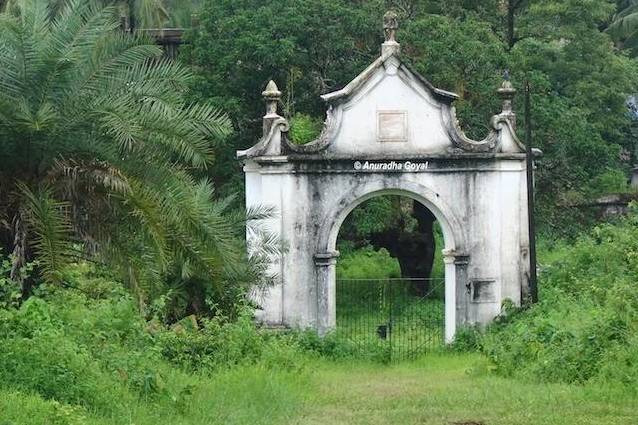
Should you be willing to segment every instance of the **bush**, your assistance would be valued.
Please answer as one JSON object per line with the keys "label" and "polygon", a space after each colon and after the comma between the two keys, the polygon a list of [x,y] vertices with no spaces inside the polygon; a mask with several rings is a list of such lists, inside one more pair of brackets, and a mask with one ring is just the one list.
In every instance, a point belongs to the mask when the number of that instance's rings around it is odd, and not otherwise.
{"label": "bush", "polygon": [[162,359],[154,343],[154,339],[134,300],[122,288],[121,283],[111,281],[103,276],[95,275],[90,268],[80,265],[66,271],[65,282],[69,289],[41,286],[36,294],[17,308],[0,309],[0,387],[15,391],[37,394],[45,399],[76,406],[109,415],[120,413],[122,408],[138,399],[148,400],[171,396],[165,380],[169,367]]}
{"label": "bush", "polygon": [[[21,294],[19,286],[15,282],[10,279],[10,272],[12,267],[12,263],[9,257],[4,257],[1,248],[0,251],[0,308],[8,308],[17,306],[21,299]],[[21,270],[22,275],[25,276],[31,275],[33,269],[34,263],[27,263]]]}
{"label": "bush", "polygon": [[255,363],[261,359],[271,346],[267,338],[256,328],[248,311],[244,311],[236,322],[228,322],[220,318],[202,320],[202,328],[171,330],[166,330],[159,333],[156,340],[157,345],[163,358],[187,371],[214,371],[224,366]]}
{"label": "bush", "polygon": [[23,304],[19,310],[0,310],[0,380],[3,386],[27,392],[34,392],[46,398],[103,410],[110,410],[112,401],[120,398],[125,395],[118,391],[119,384],[91,355],[90,350],[65,334],[65,324],[57,318],[50,304],[41,299],[31,298]]}
{"label": "bush", "polygon": [[305,114],[297,113],[290,120],[289,138],[296,144],[306,144],[316,139],[320,135],[322,127],[322,121]]}
{"label": "bush", "polygon": [[[299,399],[295,392],[304,380],[307,353],[292,332],[279,334],[255,328],[250,310],[243,308],[240,318],[234,321],[219,318],[198,322],[193,318],[168,328],[156,321],[147,322],[140,313],[135,301],[121,289],[121,284],[87,272],[82,265],[67,273],[67,289],[41,286],[37,294],[17,308],[0,308],[0,424],[32,424],[73,425],[94,424],[209,423],[213,417],[224,423],[257,423],[265,406],[274,414],[284,416],[290,412],[289,402]],[[280,398],[275,401],[267,399],[273,394]],[[252,397],[260,397],[258,406]]]}
{"label": "bush", "polygon": [[629,184],[626,172],[620,169],[608,169],[608,170],[600,174],[593,179],[591,183],[591,188],[588,195],[595,196],[605,195],[611,193],[624,193],[633,191]]}
{"label": "bush", "polygon": [[395,258],[391,257],[387,250],[383,248],[377,251],[369,245],[367,247],[347,253],[337,262],[337,277],[340,279],[371,279],[398,278],[402,275],[398,262]]}
{"label": "bush", "polygon": [[38,396],[32,395],[28,395],[15,391],[4,391],[0,390],[0,417],[2,425],[46,424],[51,425],[94,425],[96,422],[89,422],[80,408],[62,404],[54,400],[47,401]]}
{"label": "bush", "polygon": [[453,343],[449,345],[449,349],[454,352],[472,352],[479,351],[482,346],[482,336],[481,330],[477,327],[464,327],[456,330]]}
{"label": "bush", "polygon": [[638,341],[635,336],[638,331],[638,241],[638,218],[635,214],[616,225],[607,224],[597,227],[590,235],[580,238],[575,244],[558,244],[548,256],[549,261],[540,263],[540,302],[526,310],[511,312],[489,328],[481,343],[484,351],[496,366],[498,371],[504,375],[525,377],[537,380],[576,383],[605,380],[624,383],[638,389]]}

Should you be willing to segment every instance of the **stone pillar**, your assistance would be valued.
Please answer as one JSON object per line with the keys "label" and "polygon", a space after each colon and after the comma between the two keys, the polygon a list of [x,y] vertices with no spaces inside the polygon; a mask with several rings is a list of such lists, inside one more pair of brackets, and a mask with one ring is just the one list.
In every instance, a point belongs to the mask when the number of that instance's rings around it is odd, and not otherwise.
{"label": "stone pillar", "polygon": [[445,274],[445,342],[450,343],[453,341],[456,329],[456,272],[455,257],[452,255],[446,255],[444,252]]}
{"label": "stone pillar", "polygon": [[443,252],[445,267],[445,342],[449,343],[453,342],[456,331],[459,325],[465,324],[467,315],[468,302],[467,283],[467,266],[469,262],[469,257],[452,250],[445,249]]}
{"label": "stone pillar", "polygon": [[320,336],[323,336],[335,328],[336,324],[336,261],[339,255],[339,251],[331,251],[333,252],[319,253],[315,254],[314,258],[315,262],[316,277],[317,311],[316,328]]}

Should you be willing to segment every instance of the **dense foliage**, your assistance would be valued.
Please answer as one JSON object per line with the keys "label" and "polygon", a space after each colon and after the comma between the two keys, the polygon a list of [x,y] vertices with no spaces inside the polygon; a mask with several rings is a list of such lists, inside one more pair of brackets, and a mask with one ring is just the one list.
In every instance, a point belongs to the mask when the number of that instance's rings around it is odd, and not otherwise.
{"label": "dense foliage", "polygon": [[[632,388],[638,388],[638,263],[638,215],[634,214],[620,225],[600,225],[589,235],[581,237],[575,244],[560,244],[544,252],[540,277],[540,303],[526,310],[511,309],[478,340],[478,345],[495,364],[499,372],[509,376],[524,377],[535,380],[585,383],[591,381],[601,384],[618,381]],[[468,343],[468,334],[464,334],[458,344]]]}
{"label": "dense foliage", "polygon": [[[248,316],[232,323],[217,319],[206,322],[200,330],[187,319],[169,329],[156,320],[145,321],[140,315],[135,301],[118,283],[81,265],[67,279],[75,289],[61,289],[56,286],[40,286],[37,293],[18,308],[0,308],[0,422],[10,424],[42,424],[75,425],[85,424],[228,423],[258,423],[263,412],[249,407],[257,401],[253,397],[281,397],[282,405],[268,403],[269,413],[275,417],[286,410],[285,400],[295,399],[298,391],[289,375],[303,373],[306,365],[297,339],[276,339],[257,330]],[[252,382],[248,397],[245,380],[247,376]],[[233,373],[225,373],[231,366],[235,366]]]}
{"label": "dense foliage", "polygon": [[363,362],[319,360],[314,353],[320,352],[334,357],[340,348],[310,335],[275,337],[255,329],[249,321],[243,319],[235,323],[214,320],[198,330],[186,321],[169,329],[141,319],[133,299],[107,278],[85,270],[72,282],[78,289],[39,288],[38,298],[32,297],[18,309],[0,308],[0,423],[8,425],[151,425],[168,423],[178,425],[222,424],[227,425],[262,425],[282,423],[311,423],[342,424],[344,416],[358,423],[439,423],[442,416],[452,421],[474,418],[497,424],[518,423],[537,424],[631,423],[635,415],[635,398],[622,387],[599,389],[593,386],[533,385],[487,375],[481,364],[466,372],[478,356],[428,356],[422,360],[389,367]]}
{"label": "dense foliage", "polygon": [[[228,118],[212,106],[188,101],[188,87],[193,77],[184,65],[162,58],[162,49],[143,37],[120,32],[112,9],[91,6],[80,0],[69,1],[55,11],[43,0],[12,2],[0,18],[0,213],[0,247],[12,257],[11,278],[22,285],[22,298],[26,298],[40,279],[61,284],[63,267],[80,257],[104,263],[120,275],[144,305],[148,299],[164,294],[175,308],[173,315],[211,311],[206,302],[215,292],[222,299],[227,292],[225,283],[233,280],[234,286],[259,279],[248,265],[243,246],[244,217],[228,210],[231,199],[214,199],[214,189],[205,174],[214,157],[214,149],[231,131]],[[32,263],[34,271],[29,279],[22,269]]]}
{"label": "dense foliage", "polygon": [[340,246],[340,257],[337,268],[337,279],[374,279],[397,278],[401,278],[401,272],[396,259],[391,257],[385,249],[376,250],[370,246],[366,246],[355,250],[346,249],[345,252]]}
{"label": "dense foliage", "polygon": [[[191,45],[183,57],[198,70],[199,79],[195,87],[196,98],[208,100],[230,112],[237,133],[220,156],[226,159],[222,167],[212,167],[215,180],[226,185],[226,191],[239,186],[238,171],[228,166],[234,149],[250,147],[259,137],[259,119],[263,114],[261,92],[267,81],[273,77],[284,92],[283,111],[289,117],[301,113],[318,118],[323,117],[324,108],[317,95],[339,88],[363,70],[377,56],[382,38],[380,28],[382,13],[391,6],[401,13],[399,37],[405,58],[436,85],[457,92],[460,96],[457,107],[464,129],[475,138],[486,134],[490,115],[498,111],[498,100],[494,93],[504,69],[510,68],[514,85],[521,91],[525,80],[530,80],[533,92],[534,144],[546,153],[538,168],[539,222],[546,231],[569,233],[582,221],[581,212],[564,207],[610,190],[626,190],[628,167],[636,161],[634,144],[635,124],[625,103],[636,91],[638,80],[636,62],[615,46],[605,29],[613,20],[616,5],[608,0],[568,1],[544,0],[500,2],[433,1],[421,0],[387,2],[374,0],[361,2],[302,0],[268,1],[210,1],[203,4],[200,29],[191,33]],[[522,113],[522,96],[518,96],[516,109]]]}
{"label": "dense foliage", "polygon": [[[58,424],[101,424],[153,423],[169,418],[176,423],[264,423],[289,414],[286,404],[302,394],[299,377],[309,373],[310,364],[317,356],[330,359],[351,358],[354,353],[376,359],[373,353],[361,353],[331,337],[322,339],[311,333],[272,333],[254,327],[249,309],[244,309],[238,320],[229,321],[219,317],[207,321],[189,317],[167,328],[158,318],[142,319],[134,299],[107,275],[84,263],[71,266],[64,275],[69,288],[48,285],[38,287],[35,295],[18,307],[12,307],[6,267],[0,276],[0,340],[0,417],[22,423],[35,423],[44,416]],[[635,217],[619,226],[603,226],[573,246],[557,246],[543,252],[542,303],[526,311],[511,310],[484,335],[478,335],[478,347],[486,353],[495,369],[477,365],[473,374],[497,373],[525,380],[588,383],[623,392],[634,391],[638,378],[636,334],[638,299],[635,283],[638,222]],[[251,406],[270,406],[267,417]]]}

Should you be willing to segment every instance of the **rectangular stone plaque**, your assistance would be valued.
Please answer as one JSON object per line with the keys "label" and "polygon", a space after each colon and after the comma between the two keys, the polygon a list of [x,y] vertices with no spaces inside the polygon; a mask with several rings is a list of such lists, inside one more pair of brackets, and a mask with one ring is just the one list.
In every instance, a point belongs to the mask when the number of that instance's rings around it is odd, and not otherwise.
{"label": "rectangular stone plaque", "polygon": [[407,141],[407,134],[408,130],[407,119],[407,111],[378,111],[377,116],[377,128],[378,140],[381,142],[402,142]]}
{"label": "rectangular stone plaque", "polygon": [[485,279],[474,279],[470,281],[471,299],[471,303],[491,303],[496,302],[496,284],[495,280]]}

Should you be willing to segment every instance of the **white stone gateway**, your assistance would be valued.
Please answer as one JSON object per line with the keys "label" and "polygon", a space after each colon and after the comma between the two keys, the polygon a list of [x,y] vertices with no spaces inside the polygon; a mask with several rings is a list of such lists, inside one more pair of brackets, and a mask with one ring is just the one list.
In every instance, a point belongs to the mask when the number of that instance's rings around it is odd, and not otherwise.
{"label": "white stone gateway", "polygon": [[277,114],[277,104],[281,95],[274,82],[270,82],[263,94],[267,103],[267,112],[263,119],[263,138],[250,149],[237,152],[244,164],[247,207],[272,206],[278,213],[265,221],[265,228],[281,238],[287,249],[272,261],[272,271],[277,274],[277,284],[256,298],[261,307],[257,317],[264,325],[313,328],[324,334],[336,326],[335,287],[336,242],[340,227],[346,217],[356,206],[373,197],[388,194],[404,195],[426,205],[439,222],[444,233],[445,289],[445,338],[451,342],[458,326],[487,323],[500,313],[502,302],[507,299],[518,305],[529,295],[529,257],[525,150],[514,131],[516,123],[511,102],[515,92],[507,78],[496,92],[503,100],[502,112],[492,117],[490,134],[482,141],[469,140],[459,127],[452,104],[458,95],[436,88],[401,60],[399,44],[395,41],[396,19],[386,14],[385,39],[380,57],[342,89],[322,96],[328,105],[324,129],[318,139],[305,145],[294,144],[288,138],[288,121]]}

